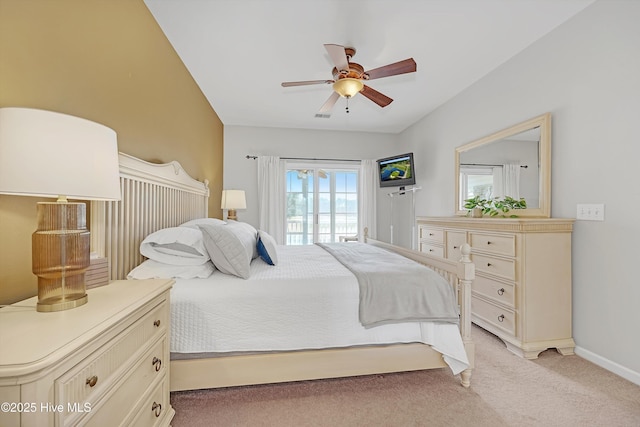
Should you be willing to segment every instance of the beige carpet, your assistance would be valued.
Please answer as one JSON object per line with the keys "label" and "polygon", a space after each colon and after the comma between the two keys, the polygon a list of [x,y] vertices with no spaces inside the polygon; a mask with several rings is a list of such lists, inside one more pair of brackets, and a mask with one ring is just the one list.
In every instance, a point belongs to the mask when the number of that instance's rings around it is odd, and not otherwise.
{"label": "beige carpet", "polygon": [[498,338],[474,326],[473,334],[476,344],[476,368],[473,375],[471,388],[465,389],[446,369],[350,378],[172,393],[171,402],[176,412],[172,425],[176,427],[217,426],[509,426],[640,426],[640,387],[625,380],[576,356],[561,356],[553,350],[546,351],[535,361],[524,360],[510,353]]}

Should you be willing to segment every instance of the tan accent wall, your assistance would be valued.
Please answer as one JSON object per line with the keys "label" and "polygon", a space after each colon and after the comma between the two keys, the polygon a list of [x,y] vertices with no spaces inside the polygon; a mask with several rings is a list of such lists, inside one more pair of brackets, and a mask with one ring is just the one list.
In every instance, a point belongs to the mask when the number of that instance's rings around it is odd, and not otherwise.
{"label": "tan accent wall", "polygon": [[[222,187],[223,125],[144,4],[141,0],[0,0],[0,107],[24,107],[46,109],[89,119],[110,127],[117,132],[119,150],[151,162],[164,162],[176,160],[197,180],[209,179],[211,192],[209,216],[221,218],[220,197]],[[0,195],[0,304],[11,303],[36,294],[36,278],[31,272],[31,237],[36,225],[36,202],[44,199]]]}

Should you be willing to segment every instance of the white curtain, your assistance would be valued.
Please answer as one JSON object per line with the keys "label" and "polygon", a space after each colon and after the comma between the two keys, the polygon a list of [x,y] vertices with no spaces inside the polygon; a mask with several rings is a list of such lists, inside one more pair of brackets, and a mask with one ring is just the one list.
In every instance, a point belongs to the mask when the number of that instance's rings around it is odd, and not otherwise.
{"label": "white curtain", "polygon": [[257,174],[258,180],[258,187],[259,229],[264,231],[273,237],[278,244],[284,244],[285,240],[284,224],[285,222],[285,166],[278,156],[258,156],[257,160],[258,164]]}
{"label": "white curtain", "polygon": [[368,235],[372,238],[376,238],[377,232],[376,221],[377,223],[376,208],[376,198],[378,185],[377,164],[375,160],[362,160],[359,181],[359,219],[360,229],[359,238],[362,242],[364,235],[364,228],[368,228]]}
{"label": "white curtain", "polygon": [[521,169],[520,164],[503,164],[504,190],[504,196],[509,196],[515,199],[520,199],[520,171]]}
{"label": "white curtain", "polygon": [[504,167],[502,166],[492,167],[493,186],[490,197],[502,197],[505,195],[504,188],[504,173],[503,175]]}

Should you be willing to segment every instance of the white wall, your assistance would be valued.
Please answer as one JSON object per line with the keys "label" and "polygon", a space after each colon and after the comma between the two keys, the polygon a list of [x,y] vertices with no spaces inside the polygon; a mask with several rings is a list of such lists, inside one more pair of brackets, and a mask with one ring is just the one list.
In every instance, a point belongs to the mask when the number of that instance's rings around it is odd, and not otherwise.
{"label": "white wall", "polygon": [[[245,189],[248,209],[238,212],[238,219],[258,227],[257,165],[255,160],[247,160],[245,155],[269,155],[283,157],[294,157],[334,159],[376,159],[402,153],[399,147],[399,136],[392,134],[353,132],[321,131],[294,129],[224,126],[224,165],[223,184],[225,189]],[[381,227],[382,237],[387,237],[388,221],[382,228],[378,219],[379,238]],[[384,198],[385,191],[379,190],[378,199]],[[383,221],[389,220],[386,216]]]}
{"label": "white wall", "polygon": [[454,214],[454,148],[548,111],[552,112],[552,217],[575,217],[577,203],[602,203],[606,205],[604,222],[575,221],[573,238],[573,328],[579,354],[640,384],[640,285],[635,274],[639,251],[636,239],[640,238],[640,191],[636,165],[640,157],[640,1],[600,0],[543,38],[401,134],[403,145],[410,147],[424,171],[416,183],[426,189],[418,194],[417,213],[423,216],[446,216]]}

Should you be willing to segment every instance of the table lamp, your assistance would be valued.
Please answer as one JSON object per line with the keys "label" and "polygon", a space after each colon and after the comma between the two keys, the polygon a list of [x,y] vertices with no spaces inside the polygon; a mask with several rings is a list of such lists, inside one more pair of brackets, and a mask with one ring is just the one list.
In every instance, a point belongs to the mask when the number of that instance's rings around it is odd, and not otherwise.
{"label": "table lamp", "polygon": [[0,109],[0,194],[42,197],[57,197],[57,202],[37,202],[37,228],[32,237],[32,271],[38,278],[38,296],[37,311],[44,312],[61,311],[84,305],[88,300],[85,282],[85,272],[90,263],[90,236],[86,226],[86,203],[70,203],[67,198],[83,200],[120,200],[119,166],[116,133],[106,126],[77,117],[44,110],[8,107]]}
{"label": "table lamp", "polygon": [[246,209],[246,205],[245,190],[223,190],[222,193],[221,205],[221,209],[228,209],[227,218],[229,220],[237,220],[236,209]]}

